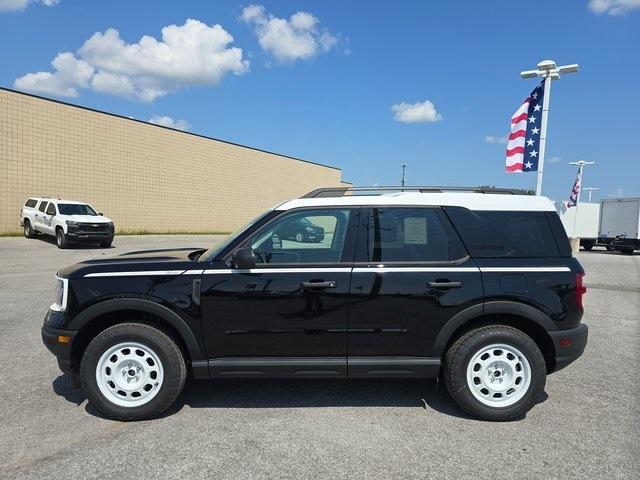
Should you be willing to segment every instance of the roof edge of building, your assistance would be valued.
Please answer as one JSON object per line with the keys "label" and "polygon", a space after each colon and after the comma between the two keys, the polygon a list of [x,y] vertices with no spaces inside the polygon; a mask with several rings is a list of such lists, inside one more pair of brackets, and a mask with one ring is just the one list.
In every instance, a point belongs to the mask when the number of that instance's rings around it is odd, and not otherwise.
{"label": "roof edge of building", "polygon": [[13,89],[6,87],[0,86],[0,90],[18,94],[67,106],[81,109],[97,113],[111,116],[148,125],[154,127],[165,129],[182,134],[189,135],[209,140],[215,141],[264,153],[307,163],[323,167],[338,170],[342,172],[341,168],[288,155],[254,147],[201,134],[177,129],[122,115],[72,103],[43,96]]}

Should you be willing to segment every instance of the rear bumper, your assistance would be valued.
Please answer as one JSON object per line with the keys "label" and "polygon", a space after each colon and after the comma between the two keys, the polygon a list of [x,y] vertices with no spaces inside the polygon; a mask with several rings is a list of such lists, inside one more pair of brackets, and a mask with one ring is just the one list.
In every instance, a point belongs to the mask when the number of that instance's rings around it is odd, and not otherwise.
{"label": "rear bumper", "polygon": [[[56,357],[60,370],[65,373],[73,373],[73,368],[71,354],[71,345],[77,332],[73,331],[54,328],[44,324],[41,329],[42,340],[47,349]],[[59,338],[60,336],[69,337],[68,341],[64,343],[61,343]]]}
{"label": "rear bumper", "polygon": [[556,354],[556,363],[553,372],[558,371],[569,365],[580,357],[584,351],[588,340],[588,328],[586,324],[581,324],[573,329],[549,332],[551,338],[553,342]]}

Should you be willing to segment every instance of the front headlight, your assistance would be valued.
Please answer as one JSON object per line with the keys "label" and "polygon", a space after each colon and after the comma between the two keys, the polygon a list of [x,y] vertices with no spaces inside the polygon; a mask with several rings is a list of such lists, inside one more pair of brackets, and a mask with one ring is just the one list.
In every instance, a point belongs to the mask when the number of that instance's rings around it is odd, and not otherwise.
{"label": "front headlight", "polygon": [[311,227],[306,227],[306,231],[309,233],[314,233],[314,229]]}
{"label": "front headlight", "polygon": [[67,226],[77,226],[78,224],[78,222],[74,221],[66,221]]}
{"label": "front headlight", "polygon": [[64,311],[67,305],[68,285],[68,279],[56,276],[56,283],[57,281],[56,290],[56,301],[51,307],[51,309],[59,311]]}

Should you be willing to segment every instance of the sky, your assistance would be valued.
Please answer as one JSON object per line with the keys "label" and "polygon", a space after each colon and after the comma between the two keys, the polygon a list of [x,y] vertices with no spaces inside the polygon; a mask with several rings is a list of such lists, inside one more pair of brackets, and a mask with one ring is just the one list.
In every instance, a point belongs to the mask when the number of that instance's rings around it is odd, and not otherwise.
{"label": "sky", "polygon": [[178,1],[0,0],[0,86],[19,90],[341,168],[344,180],[359,185],[399,185],[402,163],[407,164],[407,185],[492,185],[515,188],[535,188],[536,174],[505,174],[505,142],[510,118],[539,80],[519,78],[519,71],[533,69],[540,60],[553,59],[560,65],[578,63],[581,70],[552,83],[543,194],[555,199],[567,199],[577,171],[568,162],[585,160],[597,162],[585,169],[583,186],[599,187],[592,199],[640,196],[640,139],[637,116],[640,106],[640,0],[496,1],[254,1]]}

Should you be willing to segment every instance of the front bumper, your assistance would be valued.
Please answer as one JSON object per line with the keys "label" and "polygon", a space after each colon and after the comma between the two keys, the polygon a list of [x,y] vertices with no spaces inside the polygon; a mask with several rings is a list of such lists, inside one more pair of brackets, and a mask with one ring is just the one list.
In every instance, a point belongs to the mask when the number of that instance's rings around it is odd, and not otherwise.
{"label": "front bumper", "polygon": [[549,332],[555,348],[556,356],[556,363],[553,372],[558,371],[569,365],[580,357],[584,351],[588,340],[588,326],[582,323],[573,329]]}
{"label": "front bumper", "polygon": [[69,231],[66,236],[69,241],[74,242],[112,242],[114,237],[114,233],[93,233],[79,232]]}
{"label": "front bumper", "polygon": [[[42,340],[47,349],[56,357],[60,370],[65,373],[74,373],[74,367],[71,354],[71,346],[77,332],[73,331],[55,328],[45,324],[41,329]],[[60,341],[62,336],[65,341]],[[65,337],[68,337],[68,341]]]}

